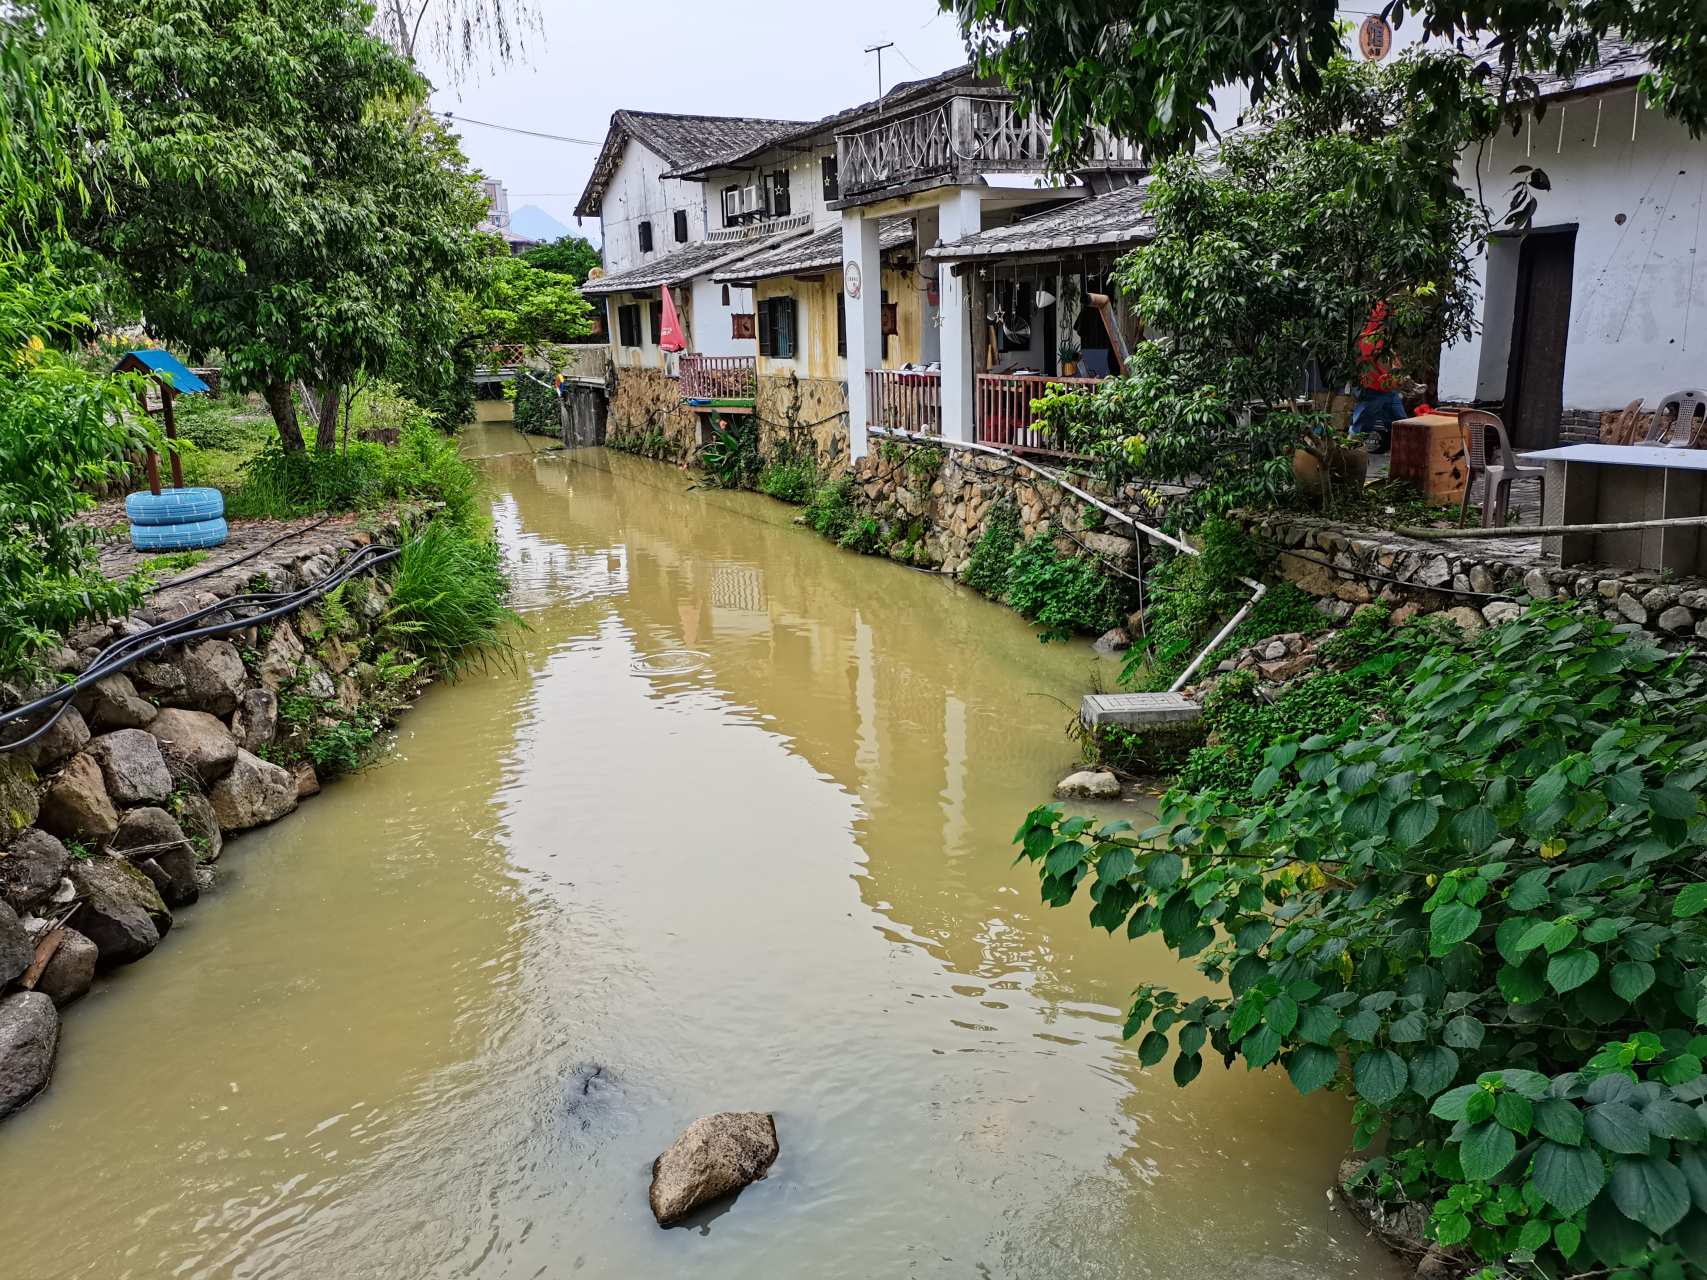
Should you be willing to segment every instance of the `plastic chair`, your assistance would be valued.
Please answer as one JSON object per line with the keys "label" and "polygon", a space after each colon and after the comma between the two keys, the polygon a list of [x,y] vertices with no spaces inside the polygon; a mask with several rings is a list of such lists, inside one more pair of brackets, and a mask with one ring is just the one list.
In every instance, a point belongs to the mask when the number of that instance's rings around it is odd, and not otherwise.
{"label": "plastic chair", "polygon": [[[1464,524],[1471,489],[1478,475],[1483,481],[1482,524],[1484,528],[1503,526],[1512,484],[1521,479],[1533,477],[1542,478],[1544,492],[1545,467],[1520,466],[1502,423],[1497,416],[1483,411],[1469,410],[1459,414],[1468,472],[1459,520],[1460,528]],[[1487,458],[1488,432],[1493,432],[1497,440],[1498,461],[1490,464]]]}
{"label": "plastic chair", "polygon": [[[1702,417],[1707,414],[1707,393],[1700,390],[1681,390],[1662,397],[1657,405],[1643,443],[1647,445],[1661,445],[1668,448],[1691,448],[1702,427]],[[1664,438],[1669,430],[1669,441]]]}

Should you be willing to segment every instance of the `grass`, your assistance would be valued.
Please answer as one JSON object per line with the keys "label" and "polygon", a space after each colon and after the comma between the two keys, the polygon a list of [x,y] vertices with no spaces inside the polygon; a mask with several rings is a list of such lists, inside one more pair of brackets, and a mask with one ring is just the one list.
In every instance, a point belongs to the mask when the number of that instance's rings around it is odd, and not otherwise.
{"label": "grass", "polygon": [[206,561],[210,557],[208,552],[197,550],[190,550],[150,557],[140,562],[136,570],[140,573],[156,579],[160,576],[178,573]]}
{"label": "grass", "polygon": [[508,654],[512,647],[507,632],[511,626],[526,626],[518,616],[501,603],[505,586],[498,547],[489,541],[477,541],[465,530],[440,520],[429,524],[420,538],[406,545],[393,564],[391,607],[385,619],[386,625],[453,675],[466,665],[470,652],[491,650]]}

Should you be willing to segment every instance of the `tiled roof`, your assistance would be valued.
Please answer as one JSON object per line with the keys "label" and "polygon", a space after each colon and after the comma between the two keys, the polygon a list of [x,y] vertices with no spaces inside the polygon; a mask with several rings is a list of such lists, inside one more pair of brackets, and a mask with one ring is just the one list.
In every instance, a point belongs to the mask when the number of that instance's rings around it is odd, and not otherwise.
{"label": "tiled roof", "polygon": [[[842,230],[838,226],[724,265],[713,274],[713,280],[720,283],[773,278],[786,275],[809,274],[840,269],[842,265]],[[888,250],[909,243],[914,235],[912,218],[904,216],[882,218],[879,227],[880,250]]]}
{"label": "tiled roof", "polygon": [[598,216],[604,193],[621,160],[627,142],[631,139],[650,149],[673,167],[689,166],[719,154],[761,146],[766,139],[801,127],[802,121],[687,115],[619,110],[613,114],[605,141],[591,176],[576,208],[577,216]]}
{"label": "tiled roof", "polygon": [[1144,208],[1150,186],[1147,180],[1098,196],[1086,198],[1006,226],[995,227],[928,250],[926,257],[937,260],[962,260],[1021,254],[1064,252],[1103,247],[1129,245],[1147,240],[1154,235],[1154,224]]}
{"label": "tiled roof", "polygon": [[877,117],[904,108],[910,109],[920,101],[948,90],[956,90],[978,81],[974,68],[968,63],[927,79],[898,84],[881,98],[810,122],[801,122],[770,137],[691,161],[680,162],[662,176],[673,178],[700,177],[716,169],[737,166],[771,149],[788,146],[803,147],[815,140],[824,141],[864,121],[865,116]]}
{"label": "tiled roof", "polygon": [[774,248],[783,237],[771,237],[760,241],[730,242],[696,241],[622,272],[587,281],[579,291],[584,295],[601,295],[679,285],[739,259]]}
{"label": "tiled roof", "polygon": [[1598,61],[1594,67],[1582,67],[1575,76],[1568,78],[1550,74],[1535,77],[1540,97],[1546,98],[1588,91],[1638,79],[1653,69],[1644,52],[1620,38],[1608,36],[1599,40]]}

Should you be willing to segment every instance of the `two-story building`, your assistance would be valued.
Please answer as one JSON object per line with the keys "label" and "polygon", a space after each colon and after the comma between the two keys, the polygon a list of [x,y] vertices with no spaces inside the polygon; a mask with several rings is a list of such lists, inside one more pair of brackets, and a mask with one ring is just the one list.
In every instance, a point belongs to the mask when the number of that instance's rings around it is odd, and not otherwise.
{"label": "two-story building", "polygon": [[[1030,438],[1014,435],[1016,404],[1028,427],[1030,395],[1018,384],[998,390],[977,380],[1058,374],[1062,347],[1099,373],[1109,372],[1107,321],[1079,300],[1098,293],[1115,255],[1137,241],[1140,201],[1129,187],[1143,172],[1136,150],[1098,133],[1086,170],[1066,178],[1045,173],[1049,124],[1020,118],[1008,90],[963,66],[937,77],[898,86],[880,99],[814,122],[733,121],[618,112],[581,208],[604,219],[610,273],[585,291],[606,301],[619,388],[611,410],[612,430],[665,431],[685,454],[718,416],[752,412],[769,444],[808,428],[822,460],[839,464],[864,455],[868,425],[938,433],[969,441],[980,437],[979,395],[989,400],[989,438],[1025,445]],[[697,119],[705,133],[736,140],[668,168],[643,159],[662,148],[638,139],[636,121]],[[665,207],[701,210],[701,229],[660,251],[641,251],[637,221],[655,223]],[[670,360],[656,349],[666,287],[689,338],[689,353]],[[1029,238],[1002,238],[1015,225],[1038,231]],[[1073,217],[1074,206],[1095,204],[1096,215]]]}

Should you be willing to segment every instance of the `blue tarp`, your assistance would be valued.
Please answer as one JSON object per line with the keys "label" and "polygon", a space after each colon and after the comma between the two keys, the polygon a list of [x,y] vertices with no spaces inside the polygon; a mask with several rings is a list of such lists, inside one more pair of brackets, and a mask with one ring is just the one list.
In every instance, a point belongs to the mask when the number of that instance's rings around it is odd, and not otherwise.
{"label": "blue tarp", "polygon": [[115,367],[115,371],[124,370],[128,362],[133,360],[144,366],[149,372],[162,376],[169,387],[179,394],[209,392],[211,388],[206,383],[167,351],[158,349],[145,349],[129,352]]}

